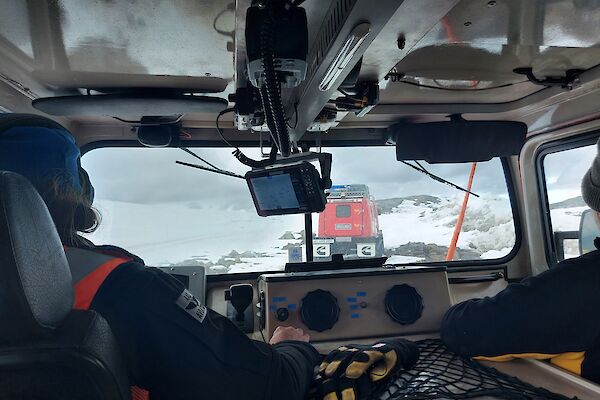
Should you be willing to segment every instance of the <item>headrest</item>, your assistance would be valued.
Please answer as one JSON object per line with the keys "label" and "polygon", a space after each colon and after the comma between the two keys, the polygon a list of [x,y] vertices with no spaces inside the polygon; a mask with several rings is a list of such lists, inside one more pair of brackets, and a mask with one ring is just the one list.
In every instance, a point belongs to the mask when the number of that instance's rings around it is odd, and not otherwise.
{"label": "headrest", "polygon": [[28,179],[41,194],[51,181],[55,181],[67,190],[83,193],[89,200],[91,205],[93,198],[93,192],[86,173],[80,166],[80,151],[71,133],[58,123],[45,117],[29,114],[0,114],[0,170],[12,171],[22,175]]}
{"label": "headrest", "polygon": [[13,172],[0,171],[0,343],[15,342],[46,336],[59,326],[72,308],[73,294],[71,275],[62,245],[50,215],[42,199],[27,179]]}

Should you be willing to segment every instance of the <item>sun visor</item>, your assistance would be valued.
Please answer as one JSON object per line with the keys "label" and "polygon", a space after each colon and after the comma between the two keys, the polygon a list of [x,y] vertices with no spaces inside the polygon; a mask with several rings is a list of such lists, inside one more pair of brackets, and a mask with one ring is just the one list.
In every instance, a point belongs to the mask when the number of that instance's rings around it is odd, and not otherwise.
{"label": "sun visor", "polygon": [[413,160],[423,160],[429,163],[451,163],[487,161],[495,157],[502,157],[518,155],[526,140],[527,125],[521,122],[505,121],[470,121],[459,119],[459,120],[418,124],[410,123],[401,123],[390,126],[390,137],[396,140],[396,153],[398,161]]}
{"label": "sun visor", "polygon": [[34,108],[45,113],[56,116],[122,116],[173,115],[193,113],[217,113],[225,109],[229,103],[224,99],[215,97],[186,95],[175,93],[159,93],[154,92],[142,93],[136,92],[134,93],[119,93],[50,97],[33,100],[32,104]]}

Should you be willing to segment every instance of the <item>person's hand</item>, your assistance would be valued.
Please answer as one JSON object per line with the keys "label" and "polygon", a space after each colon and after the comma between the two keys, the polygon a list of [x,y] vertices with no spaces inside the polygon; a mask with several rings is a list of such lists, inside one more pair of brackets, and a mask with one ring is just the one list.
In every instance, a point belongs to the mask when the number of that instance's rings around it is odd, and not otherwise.
{"label": "person's hand", "polygon": [[279,343],[283,341],[298,341],[309,342],[310,338],[308,334],[301,329],[292,327],[278,326],[274,332],[269,342],[272,345]]}

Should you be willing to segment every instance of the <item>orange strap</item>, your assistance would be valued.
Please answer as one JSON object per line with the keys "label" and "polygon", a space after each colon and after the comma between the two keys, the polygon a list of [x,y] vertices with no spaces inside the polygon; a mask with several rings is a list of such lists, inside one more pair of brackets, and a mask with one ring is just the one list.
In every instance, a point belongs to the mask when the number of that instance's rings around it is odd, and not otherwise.
{"label": "orange strap", "polygon": [[[98,267],[78,282],[74,288],[75,294],[74,309],[83,310],[88,310],[101,285],[112,271],[122,264],[133,260],[130,258],[120,258],[113,258]],[[136,386],[131,386],[130,391],[132,400],[149,400],[149,392]]]}
{"label": "orange strap", "polygon": [[131,386],[130,389],[131,395],[131,399],[134,400],[149,400],[149,392],[143,389],[136,386]]}
{"label": "orange strap", "polygon": [[111,272],[121,264],[132,261],[130,258],[114,258],[109,261],[101,265],[75,285],[75,300],[73,308],[80,310],[88,310],[90,307],[93,299],[104,281]]}
{"label": "orange strap", "polygon": [[459,216],[456,223],[451,242],[448,248],[448,251],[446,257],[446,261],[453,261],[454,259],[457,244],[464,220],[465,215],[470,193],[477,164],[475,161],[472,165],[467,187],[467,192],[465,193]]}

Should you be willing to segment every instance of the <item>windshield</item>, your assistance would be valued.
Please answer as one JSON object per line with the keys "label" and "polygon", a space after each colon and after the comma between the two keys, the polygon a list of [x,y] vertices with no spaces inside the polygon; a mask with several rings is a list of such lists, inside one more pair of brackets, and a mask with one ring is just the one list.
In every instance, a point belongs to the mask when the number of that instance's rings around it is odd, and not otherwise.
{"label": "windshield", "polygon": [[[287,261],[305,261],[304,215],[259,217],[256,213],[246,182],[238,178],[216,174],[175,164],[176,160],[193,163],[199,161],[179,149],[125,148],[110,147],[93,150],[83,155],[82,164],[89,173],[96,192],[95,206],[103,217],[98,230],[87,237],[95,243],[120,246],[142,257],[150,266],[202,265],[211,274],[282,270]],[[515,232],[511,206],[501,161],[497,159],[477,164],[471,190],[480,197],[469,196],[460,230],[456,226],[465,198],[465,193],[428,177],[396,161],[394,147],[323,148],[333,154],[332,179],[334,183],[325,212],[313,215],[313,254],[316,261],[329,260],[333,254],[344,254],[345,258],[389,257],[388,263],[429,262],[447,260],[475,260],[501,258],[509,254],[515,244]],[[231,157],[231,149],[215,148],[197,148],[195,152],[217,167],[243,175],[249,169]],[[472,164],[444,164],[430,165],[423,163],[427,170],[462,187],[467,187]],[[248,156],[259,159],[260,149],[244,149]],[[449,251],[456,232],[456,250]]]}

